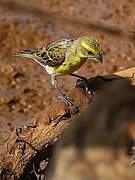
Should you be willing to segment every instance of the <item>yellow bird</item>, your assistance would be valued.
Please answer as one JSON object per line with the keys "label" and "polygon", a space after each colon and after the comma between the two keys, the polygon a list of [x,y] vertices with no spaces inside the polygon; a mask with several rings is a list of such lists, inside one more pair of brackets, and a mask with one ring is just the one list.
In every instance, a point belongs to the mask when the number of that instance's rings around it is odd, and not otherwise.
{"label": "yellow bird", "polygon": [[92,60],[96,61],[103,62],[102,55],[102,48],[100,42],[95,39],[94,37],[85,36],[76,39],[72,39],[68,38],[63,39],[43,45],[41,48],[37,49],[25,49],[18,52],[13,55],[18,56],[25,57],[33,59],[38,63],[45,68],[47,72],[51,77],[52,86],[53,86],[58,89],[60,94],[57,96],[67,104],[71,105],[71,98],[69,98],[64,94],[61,91],[58,84],[56,77],[58,76],[69,75],[74,76],[81,79],[85,81],[86,87],[88,90],[87,82],[87,78],[74,74],[72,73],[74,72],[80,68],[87,60]]}

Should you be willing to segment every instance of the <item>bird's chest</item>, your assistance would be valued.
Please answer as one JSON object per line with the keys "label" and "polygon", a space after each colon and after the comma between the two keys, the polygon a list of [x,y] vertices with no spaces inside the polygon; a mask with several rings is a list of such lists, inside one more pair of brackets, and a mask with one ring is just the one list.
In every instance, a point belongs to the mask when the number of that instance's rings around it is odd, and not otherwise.
{"label": "bird's chest", "polygon": [[78,57],[79,56],[72,56],[74,57],[70,57],[70,58],[65,60],[63,63],[64,64],[62,64],[56,68],[57,73],[64,74],[62,75],[70,74],[77,70],[85,63],[86,59]]}

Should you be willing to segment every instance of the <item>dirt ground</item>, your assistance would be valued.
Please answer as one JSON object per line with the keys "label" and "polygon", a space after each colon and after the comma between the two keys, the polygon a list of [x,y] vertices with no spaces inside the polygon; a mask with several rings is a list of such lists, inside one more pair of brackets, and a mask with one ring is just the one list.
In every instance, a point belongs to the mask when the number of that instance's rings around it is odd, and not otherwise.
{"label": "dirt ground", "polygon": [[[0,144],[6,141],[11,132],[13,131],[15,126],[19,126],[30,119],[32,117],[38,112],[46,108],[47,104],[52,104],[57,92],[51,87],[49,77],[42,67],[40,67],[35,61],[15,57],[11,55],[18,50],[25,48],[30,48],[39,47],[44,43],[56,40],[65,37],[79,37],[85,35],[91,35],[96,37],[101,41],[104,52],[104,63],[100,64],[88,62],[78,71],[78,74],[89,77],[99,75],[111,74],[117,71],[125,69],[130,67],[135,66],[134,36],[133,32],[135,27],[135,0],[116,0],[118,1],[110,0],[75,0],[77,1],[67,0],[64,1],[60,0],[40,0],[4,1],[4,0],[0,2],[0,78]],[[75,79],[67,76],[60,78],[61,86],[65,91],[69,91],[74,85]],[[124,177],[124,179],[134,179],[134,174],[130,171]],[[121,174],[123,171],[121,168]],[[118,167],[118,163],[117,165],[116,170]]]}

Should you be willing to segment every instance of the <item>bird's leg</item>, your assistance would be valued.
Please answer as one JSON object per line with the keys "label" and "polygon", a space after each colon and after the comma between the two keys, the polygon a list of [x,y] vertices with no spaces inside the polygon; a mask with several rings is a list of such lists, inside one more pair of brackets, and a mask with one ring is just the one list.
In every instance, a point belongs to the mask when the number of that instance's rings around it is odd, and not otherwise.
{"label": "bird's leg", "polygon": [[[84,82],[85,87],[88,94],[89,95],[90,95],[94,96],[93,91],[89,86],[88,79],[85,77],[75,74],[71,73],[73,74],[69,74],[72,76],[78,78]],[[78,81],[77,82],[78,84]]]}
{"label": "bird's leg", "polygon": [[66,104],[71,106],[74,104],[71,102],[75,101],[69,97],[68,97],[63,93],[61,91],[61,89],[60,89],[55,75],[52,75],[51,78],[52,86],[58,90],[59,94],[58,93],[58,98],[61,100]]}

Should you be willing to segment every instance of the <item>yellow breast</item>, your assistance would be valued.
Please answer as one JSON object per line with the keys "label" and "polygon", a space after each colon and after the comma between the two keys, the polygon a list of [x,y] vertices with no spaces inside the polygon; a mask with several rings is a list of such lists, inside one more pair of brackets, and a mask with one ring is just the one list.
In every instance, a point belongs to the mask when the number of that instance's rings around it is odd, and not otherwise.
{"label": "yellow breast", "polygon": [[84,58],[82,58],[78,56],[73,56],[69,58],[66,58],[64,62],[60,65],[56,67],[53,68],[56,74],[57,73],[63,75],[71,74],[72,73],[80,68],[86,61],[86,59]]}

